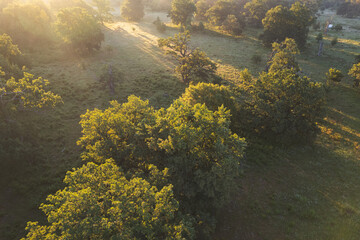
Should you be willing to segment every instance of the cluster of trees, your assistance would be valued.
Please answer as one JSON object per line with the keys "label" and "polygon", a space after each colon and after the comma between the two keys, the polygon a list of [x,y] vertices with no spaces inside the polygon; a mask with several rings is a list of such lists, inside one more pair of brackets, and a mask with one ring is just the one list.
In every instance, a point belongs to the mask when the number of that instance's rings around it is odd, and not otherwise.
{"label": "cluster of trees", "polygon": [[[175,100],[170,107],[156,110],[146,101],[131,95],[124,104],[113,101],[107,110],[94,109],[81,116],[82,135],[77,143],[83,148],[82,159],[88,163],[80,168],[68,172],[64,181],[65,187],[47,198],[47,203],[40,206],[48,218],[48,223],[44,225],[34,222],[29,222],[27,227],[28,233],[25,239],[56,238],[96,239],[103,238],[155,239],[182,239],[209,238],[216,225],[216,215],[238,189],[236,182],[242,171],[241,164],[246,146],[245,139],[238,136],[246,136],[251,142],[253,138],[259,138],[287,143],[303,140],[310,141],[316,132],[316,123],[321,115],[324,99],[324,92],[321,84],[312,82],[309,78],[300,75],[295,56],[298,52],[295,40],[287,39],[281,43],[274,43],[272,57],[268,64],[268,70],[263,72],[256,78],[246,70],[241,73],[239,78],[240,86],[224,86],[212,83],[191,84],[180,98]],[[193,68],[190,75],[199,71],[210,72],[209,64],[201,65],[195,64],[194,55],[199,54],[199,50],[188,49],[189,32],[184,32],[172,38],[159,40],[160,45],[168,48],[168,52],[179,60],[180,69],[183,59]],[[194,82],[194,78],[190,78],[186,81]],[[206,63],[209,59],[200,60]]]}
{"label": "cluster of trees", "polygon": [[[194,228],[198,235],[206,235],[214,230],[214,214],[229,201],[231,195],[238,189],[234,182],[241,172],[240,163],[244,153],[245,141],[230,130],[230,113],[224,106],[212,111],[202,104],[190,104],[181,99],[175,100],[169,108],[156,110],[148,102],[131,95],[126,103],[111,102],[111,107],[103,111],[96,109],[83,115],[81,122],[84,134],[77,143],[85,149],[81,158],[94,163],[68,173],[65,179],[66,187],[55,194],[48,197],[49,204],[42,205],[43,211],[47,214],[50,221],[48,226],[41,226],[31,223],[28,227],[28,239],[36,235],[59,234],[56,236],[73,238],[79,234],[89,238],[96,238],[96,236],[131,236],[141,239],[172,239],[172,235],[179,239],[191,239],[195,237]],[[104,172],[104,168],[111,168],[111,172]]]}
{"label": "cluster of trees", "polygon": [[292,1],[258,0],[253,0],[248,2],[232,0],[199,0],[196,4],[191,0],[174,0],[169,14],[173,23],[183,26],[191,26],[191,22],[194,15],[198,20],[207,21],[212,25],[216,26],[229,33],[236,35],[241,34],[246,24],[257,26],[263,25],[264,31],[262,38],[265,45],[270,46],[275,41],[279,42],[283,41],[287,37],[295,39],[299,47],[304,48],[309,31],[309,27],[313,22],[315,13],[319,6],[318,1],[314,0],[304,1],[298,1],[291,4]]}
{"label": "cluster of trees", "polygon": [[[93,0],[92,7],[82,0],[54,1],[50,2],[51,10],[43,2],[39,1],[25,3],[6,1],[2,1],[0,12],[0,31],[8,34],[16,43],[25,48],[43,47],[44,44],[48,45],[57,41],[57,34],[61,38],[66,45],[80,54],[86,54],[100,47],[101,43],[104,39],[101,29],[101,25],[106,21],[110,21],[112,17],[110,11],[112,10],[109,0]],[[53,24],[56,28],[52,28]]]}
{"label": "cluster of trees", "polygon": [[358,0],[348,0],[350,1],[345,1],[337,7],[337,14],[340,15],[351,18],[355,17],[360,16],[360,1]]}

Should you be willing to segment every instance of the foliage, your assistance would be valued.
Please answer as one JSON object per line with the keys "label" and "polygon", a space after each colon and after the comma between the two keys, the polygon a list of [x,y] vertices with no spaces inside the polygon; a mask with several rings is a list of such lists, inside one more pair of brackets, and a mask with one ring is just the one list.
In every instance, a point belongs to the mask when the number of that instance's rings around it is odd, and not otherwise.
{"label": "foliage", "polygon": [[232,133],[229,128],[230,122],[230,113],[223,106],[214,111],[209,110],[205,105],[198,104],[192,105],[180,100],[175,101],[168,109],[161,109],[156,111],[149,105],[148,101],[141,101],[138,97],[130,96],[127,103],[121,104],[112,101],[112,106],[104,111],[97,110],[89,111],[82,117],[81,124],[83,128],[83,135],[78,142],[85,150],[82,158],[99,162],[104,162],[107,158],[111,158],[128,173],[146,170],[145,164],[153,164],[161,169],[168,168],[169,182],[174,185],[174,191],[182,209],[194,216],[201,215],[201,220],[205,222],[204,213],[212,214],[229,200],[230,195],[237,189],[237,184],[231,184],[240,173],[239,163],[241,159],[245,145],[244,140]]}
{"label": "foliage", "polygon": [[255,81],[250,89],[251,98],[246,103],[245,111],[249,112],[244,116],[249,116],[243,125],[244,131],[255,130],[255,134],[259,134],[262,138],[289,144],[295,142],[307,141],[312,139],[316,132],[317,128],[316,122],[321,118],[322,109],[324,102],[324,91],[322,85],[318,83],[311,82],[309,78],[297,75],[293,69],[284,68],[274,72],[262,73],[257,81]]}
{"label": "foliage", "polygon": [[358,64],[354,64],[350,70],[348,74],[352,77],[354,78],[354,86],[357,87],[360,85],[360,63],[356,63]]}
{"label": "foliage", "polygon": [[122,3],[121,10],[121,16],[130,21],[137,21],[141,20],[144,16],[144,6],[142,0],[126,0]]}
{"label": "foliage", "polygon": [[32,74],[24,72],[23,78],[17,80],[13,77],[7,80],[4,79],[1,75],[4,75],[4,72],[0,71],[0,103],[1,114],[4,118],[8,118],[8,111],[12,111],[17,110],[23,108],[42,108],[46,106],[54,106],[61,101],[61,97],[55,94],[50,91],[46,91],[44,88],[49,85],[49,81],[40,77],[35,80]]}
{"label": "foliage", "polygon": [[267,68],[269,72],[276,72],[276,71],[284,69],[284,68],[293,70],[297,73],[300,69],[295,57],[296,54],[299,54],[299,50],[296,43],[294,39],[288,38],[286,38],[283,42],[279,43],[274,42],[272,45],[272,55],[268,64]]}
{"label": "foliage", "polygon": [[183,82],[186,83],[197,79],[203,81],[207,81],[214,73],[216,69],[216,65],[206,56],[206,54],[198,49],[190,49],[189,45],[190,39],[190,35],[189,31],[185,31],[184,33],[180,33],[166,39],[159,39],[159,47],[166,47],[166,54],[172,55],[177,61],[179,65],[176,67],[175,71],[180,74]]}
{"label": "foliage", "polygon": [[100,26],[94,16],[92,16],[86,9],[75,7],[77,8],[68,8],[60,10],[57,16],[58,19],[56,23],[56,27],[59,34],[62,38],[65,43],[69,44],[80,54],[87,54],[91,52],[95,49],[97,50],[100,49],[101,43],[104,39],[104,36],[101,30]]}
{"label": "foliage", "polygon": [[238,129],[237,125],[238,121],[241,117],[241,113],[240,104],[241,104],[238,100],[237,96],[234,91],[230,87],[226,86],[208,83],[199,83],[195,85],[191,84],[187,89],[186,87],[185,93],[180,97],[180,101],[184,102],[191,105],[200,104],[205,104],[210,110],[215,111],[220,107],[223,106],[230,110],[231,116],[231,123],[230,127],[235,133]]}
{"label": "foliage", "polygon": [[49,11],[45,4],[39,1],[35,2],[23,3],[25,4],[14,2],[9,4],[4,8],[0,14],[0,29],[1,29],[8,34],[19,44],[24,45],[27,47],[32,47],[38,45],[44,46],[42,45],[51,41],[51,35],[52,33],[50,28],[51,20],[51,16]]}
{"label": "foliage", "polygon": [[248,2],[247,2],[244,8],[246,11],[248,18],[248,22],[256,26],[261,26],[262,22],[262,18],[263,20],[268,10],[263,0],[253,0]]}
{"label": "foliage", "polygon": [[227,17],[222,24],[222,29],[225,30],[225,31],[235,35],[239,35],[242,33],[244,25],[241,25],[238,20],[235,16],[236,15],[228,15]]}
{"label": "foliage", "polygon": [[5,34],[0,35],[0,54],[4,56],[6,59],[10,61],[12,57],[14,57],[20,55],[21,53],[17,45],[13,44],[12,40],[10,36],[4,33]]}
{"label": "foliage", "polygon": [[206,13],[205,15],[208,19],[210,23],[217,26],[221,26],[227,18],[230,15],[234,15],[239,21],[240,23],[240,13],[239,9],[237,5],[234,1],[230,0],[218,0]]}
{"label": "foliage", "polygon": [[110,5],[110,1],[108,0],[92,0],[93,5],[97,8],[97,12],[96,16],[98,20],[102,23],[106,21],[110,21],[112,19],[112,15],[111,12],[113,9]]}
{"label": "foliage", "polygon": [[266,17],[262,20],[264,28],[263,43],[268,46],[272,43],[282,41],[286,38],[294,38],[300,48],[304,48],[306,43],[307,35],[308,37],[309,27],[312,23],[314,19],[310,10],[305,4],[301,4],[300,2],[296,2],[289,8],[280,5],[270,10],[266,13]]}
{"label": "foliage", "polygon": [[330,68],[328,73],[326,73],[327,80],[330,82],[331,81],[337,82],[341,82],[341,81],[344,76],[341,71],[335,68]]}
{"label": "foliage", "polygon": [[195,17],[196,19],[204,21],[207,20],[206,13],[213,5],[215,1],[216,0],[200,0],[196,2],[196,12]]}
{"label": "foliage", "polygon": [[12,38],[8,35],[4,33],[3,35],[0,35],[0,66],[2,66],[2,70],[5,72],[5,76],[9,77],[12,76],[19,76],[20,74],[19,75],[20,70],[16,63],[17,63],[16,58],[22,54],[17,45],[13,44]]}
{"label": "foliage", "polygon": [[157,18],[153,23],[156,27],[159,32],[161,33],[165,32],[166,28],[166,25],[161,21],[159,17],[157,17]]}
{"label": "foliage", "polygon": [[193,229],[189,220],[180,216],[178,211],[179,205],[173,195],[172,185],[165,186],[159,190],[148,182],[140,178],[126,179],[120,168],[111,161],[107,161],[101,165],[89,163],[78,169],[68,172],[64,180],[66,187],[47,197],[48,203],[41,205],[40,209],[47,215],[49,225],[41,225],[37,222],[28,222],[27,228],[28,232],[26,239],[193,239]]}
{"label": "foliage", "polygon": [[171,4],[171,9],[168,16],[169,16],[174,24],[179,24],[182,26],[190,25],[193,16],[196,11],[196,7],[194,2],[191,0],[173,0]]}

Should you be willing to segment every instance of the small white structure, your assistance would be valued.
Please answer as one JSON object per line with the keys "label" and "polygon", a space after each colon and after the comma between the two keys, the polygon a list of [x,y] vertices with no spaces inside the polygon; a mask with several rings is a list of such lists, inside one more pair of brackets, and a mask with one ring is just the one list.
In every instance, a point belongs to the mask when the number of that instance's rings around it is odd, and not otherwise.
{"label": "small white structure", "polygon": [[330,29],[334,28],[333,27],[333,24],[329,24],[328,27]]}

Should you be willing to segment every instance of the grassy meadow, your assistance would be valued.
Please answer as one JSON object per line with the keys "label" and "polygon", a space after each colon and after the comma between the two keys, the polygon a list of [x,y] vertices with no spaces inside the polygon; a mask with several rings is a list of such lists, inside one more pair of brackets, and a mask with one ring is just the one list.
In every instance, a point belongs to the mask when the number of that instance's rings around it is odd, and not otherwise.
{"label": "grassy meadow", "polygon": [[[94,108],[106,109],[112,99],[124,103],[129,95],[134,94],[150,101],[157,108],[169,106],[173,100],[181,95],[186,87],[177,77],[173,70],[176,63],[157,46],[157,39],[174,35],[179,30],[171,25],[165,13],[148,12],[140,23],[130,23],[118,17],[104,27],[105,39],[101,50],[86,58],[75,57],[64,52],[59,45],[24,53],[34,60],[30,72],[38,76],[42,76],[50,81],[52,91],[62,96],[64,103],[53,110],[24,114],[24,118],[35,124],[31,130],[36,136],[38,148],[24,160],[4,163],[0,167],[0,239],[17,239],[24,236],[26,221],[43,221],[45,217],[38,208],[48,194],[53,193],[60,188],[66,171],[81,165],[80,155],[81,149],[75,144],[81,134],[80,115]],[[326,117],[319,124],[321,131],[314,145],[286,147],[252,143],[248,148],[243,177],[240,181],[241,190],[221,213],[215,239],[239,239],[250,240],[283,239],[355,240],[360,238],[360,89],[352,88],[352,81],[348,76],[343,81],[330,87],[327,96]],[[270,53],[258,39],[261,29],[247,28],[241,37],[231,37],[213,29],[192,35],[191,45],[204,51],[218,66],[218,74],[227,81],[234,82],[240,70],[247,68],[255,75],[263,70]],[[325,38],[324,55],[317,57],[318,45],[315,38],[319,31],[310,30],[307,49],[297,57],[304,74],[315,81],[325,82],[325,73],[334,66],[346,74],[353,63],[355,55],[360,54],[360,19],[347,19],[336,16],[332,11],[326,11],[318,18],[322,24],[329,19],[344,26],[343,31],[330,30]],[[117,67],[122,73],[121,81],[115,83],[115,95],[111,94],[107,86],[98,80],[105,65]],[[153,23],[157,16],[169,26],[165,33],[159,33]],[[261,56],[262,62],[256,65],[250,60],[255,54]],[[332,47],[330,41],[334,36],[338,36],[339,43]]]}

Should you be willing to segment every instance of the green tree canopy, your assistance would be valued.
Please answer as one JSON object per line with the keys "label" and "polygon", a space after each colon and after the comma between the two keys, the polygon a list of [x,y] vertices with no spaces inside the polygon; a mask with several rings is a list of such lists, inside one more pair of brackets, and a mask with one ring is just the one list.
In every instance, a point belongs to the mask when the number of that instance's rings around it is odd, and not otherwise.
{"label": "green tree canopy", "polygon": [[189,46],[190,39],[190,35],[189,31],[185,31],[184,33],[180,33],[166,39],[159,39],[158,41],[159,47],[165,47],[166,51],[166,54],[172,55],[177,61],[178,65],[175,69],[176,72],[181,75],[182,81],[187,84],[191,81],[197,80],[204,81],[208,81],[214,74],[216,69],[216,65],[206,56],[206,54],[198,49],[191,49]]}
{"label": "green tree canopy", "polygon": [[122,5],[121,10],[121,15],[126,19],[132,21],[137,21],[141,20],[144,16],[144,6],[142,0],[125,0]]}
{"label": "green tree canopy", "polygon": [[274,42],[278,42],[283,41],[287,38],[293,38],[296,42],[300,48],[304,48],[306,43],[307,35],[308,37],[309,27],[314,19],[311,11],[306,5],[299,2],[295,2],[290,8],[280,5],[276,7],[269,10],[266,14],[265,18],[262,20],[264,28],[263,41],[265,45],[270,45]]}
{"label": "green tree canopy", "polygon": [[108,159],[104,164],[98,165],[94,163],[89,163],[80,168],[68,172],[64,180],[65,188],[47,197],[47,203],[40,206],[41,210],[47,215],[48,225],[41,225],[37,222],[28,222],[27,228],[28,233],[25,239],[193,239],[193,229],[190,221],[179,214],[179,205],[173,195],[172,185],[168,185],[159,190],[148,182],[140,178],[126,179],[121,169]]}
{"label": "green tree canopy", "polygon": [[195,3],[191,0],[173,0],[171,6],[172,6],[170,12],[169,11],[169,16],[174,24],[179,24],[183,26],[192,24],[191,23],[191,21],[195,12],[196,12],[196,8]]}
{"label": "green tree canopy", "polygon": [[296,60],[295,56],[300,53],[296,43],[294,39],[288,38],[286,38],[283,42],[279,43],[275,42],[272,45],[272,54],[267,66],[268,71],[271,72],[275,72],[277,71],[285,68],[294,70],[296,72],[300,71],[300,68]]}
{"label": "green tree canopy", "polygon": [[44,79],[40,77],[35,80],[32,74],[24,72],[23,78],[19,79],[11,78],[6,81],[4,77],[4,72],[2,72],[0,66],[0,117],[2,114],[4,118],[8,118],[9,112],[15,110],[23,108],[42,108],[46,106],[53,106],[61,101],[61,97],[55,94],[50,91],[46,91],[45,88],[49,84],[48,80]]}
{"label": "green tree canopy", "polygon": [[104,39],[104,35],[101,30],[101,27],[94,16],[89,13],[86,9],[77,7],[73,8],[68,8],[60,10],[57,16],[56,28],[59,34],[62,38],[65,43],[69,44],[80,54],[86,54],[96,49],[96,50],[100,49],[101,43]]}
{"label": "green tree canopy", "polygon": [[248,112],[243,120],[248,121],[241,125],[248,129],[254,129],[256,134],[259,134],[262,138],[270,140],[289,144],[290,143],[312,140],[317,130],[317,122],[321,119],[324,105],[324,91],[322,84],[312,82],[309,78],[299,76],[293,69],[283,68],[274,72],[262,73],[257,80],[254,81],[250,89],[251,98],[246,101],[245,111]]}
{"label": "green tree canopy", "polygon": [[146,164],[153,164],[161,170],[168,168],[168,181],[174,185],[174,192],[184,212],[197,216],[203,221],[207,220],[203,214],[212,214],[229,200],[232,193],[237,189],[237,185],[232,183],[240,174],[240,163],[244,151],[245,143],[244,139],[240,138],[230,130],[230,112],[222,106],[215,111],[211,111],[204,105],[199,104],[191,105],[181,100],[177,100],[167,109],[154,110],[147,101],[143,101],[136,97],[130,96],[127,103],[121,104],[113,101],[111,107],[104,111],[96,110],[87,112],[82,118],[81,123],[83,130],[83,135],[77,143],[84,148],[83,159],[99,162],[103,162],[110,157],[128,173],[141,171],[146,173]]}

